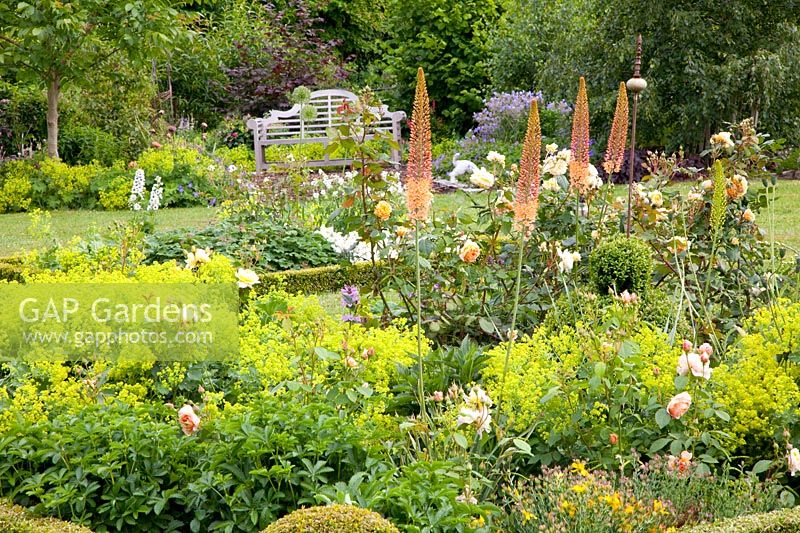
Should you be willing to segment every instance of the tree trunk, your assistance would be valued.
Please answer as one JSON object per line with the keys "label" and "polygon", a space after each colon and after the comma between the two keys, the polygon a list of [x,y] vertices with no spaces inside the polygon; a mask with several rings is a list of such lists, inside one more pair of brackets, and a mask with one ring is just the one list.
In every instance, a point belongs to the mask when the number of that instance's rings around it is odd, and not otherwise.
{"label": "tree trunk", "polygon": [[47,93],[48,106],[47,111],[47,156],[53,158],[59,158],[58,149],[58,101],[60,93],[60,77],[56,74],[50,81],[48,86]]}

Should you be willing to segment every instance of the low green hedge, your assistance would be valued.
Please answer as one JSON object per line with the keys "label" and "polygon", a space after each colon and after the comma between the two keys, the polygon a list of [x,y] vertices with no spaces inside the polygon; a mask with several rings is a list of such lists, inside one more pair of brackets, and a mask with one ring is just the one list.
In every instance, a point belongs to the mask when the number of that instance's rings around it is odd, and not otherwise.
{"label": "low green hedge", "polygon": [[[261,274],[261,282],[257,287],[260,292],[266,292],[271,289],[280,287],[291,293],[316,294],[338,291],[345,285],[367,286],[373,284],[372,273],[372,267],[370,263],[359,263],[352,265],[334,265],[321,267]],[[23,269],[18,258],[1,258],[0,263],[0,280],[15,281],[21,281]]]}
{"label": "low green hedge", "polygon": [[686,529],[680,529],[688,533],[797,533],[800,529],[800,506],[788,509],[783,509],[767,513],[742,516],[725,520],[712,524],[705,524]]}
{"label": "low green hedge", "polygon": [[367,286],[372,284],[373,280],[372,267],[371,263],[359,263],[352,265],[337,265],[262,274],[259,287],[259,292],[266,292],[271,289],[280,287],[290,293],[316,294],[339,291],[345,285]]}
{"label": "low green hedge", "polygon": [[0,260],[0,281],[4,280],[9,281],[21,281],[23,268],[20,263],[14,258],[5,258]]}
{"label": "low green hedge", "polygon": [[7,533],[92,533],[90,529],[78,525],[52,518],[44,518],[35,516],[22,507],[11,504],[6,501],[0,501],[0,531]]}

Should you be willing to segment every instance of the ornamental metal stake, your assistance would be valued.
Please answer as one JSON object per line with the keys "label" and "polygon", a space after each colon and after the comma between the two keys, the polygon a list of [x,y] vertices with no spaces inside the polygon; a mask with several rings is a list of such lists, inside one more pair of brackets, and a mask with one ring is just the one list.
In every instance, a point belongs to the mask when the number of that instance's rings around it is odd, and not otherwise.
{"label": "ornamental metal stake", "polygon": [[626,86],[628,90],[633,93],[632,125],[631,136],[631,142],[629,158],[628,206],[627,207],[627,213],[626,236],[630,237],[631,232],[632,212],[632,189],[634,177],[635,146],[636,136],[637,108],[639,94],[647,87],[647,82],[640,75],[642,44],[642,38],[640,33],[637,38],[636,56],[635,57],[633,77],[627,81]]}

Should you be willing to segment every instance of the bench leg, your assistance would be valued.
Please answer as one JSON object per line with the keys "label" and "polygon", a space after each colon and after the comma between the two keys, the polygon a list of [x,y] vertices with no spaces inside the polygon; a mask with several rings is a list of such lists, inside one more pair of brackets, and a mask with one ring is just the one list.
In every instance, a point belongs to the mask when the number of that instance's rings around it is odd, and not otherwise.
{"label": "bench leg", "polygon": [[257,171],[266,170],[264,159],[264,148],[257,140],[254,144],[256,169]]}

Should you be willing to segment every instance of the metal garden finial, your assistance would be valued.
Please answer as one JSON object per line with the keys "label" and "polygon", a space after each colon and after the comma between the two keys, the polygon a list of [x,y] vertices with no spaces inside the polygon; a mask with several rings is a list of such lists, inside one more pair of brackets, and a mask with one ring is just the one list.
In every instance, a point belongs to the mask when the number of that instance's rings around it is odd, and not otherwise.
{"label": "metal garden finial", "polygon": [[640,33],[637,37],[633,77],[627,81],[626,87],[633,95],[631,141],[630,152],[628,161],[629,169],[628,197],[626,235],[630,238],[632,218],[632,190],[635,171],[635,153],[636,131],[638,99],[640,93],[646,89],[648,83],[640,76],[642,49],[642,38]]}

